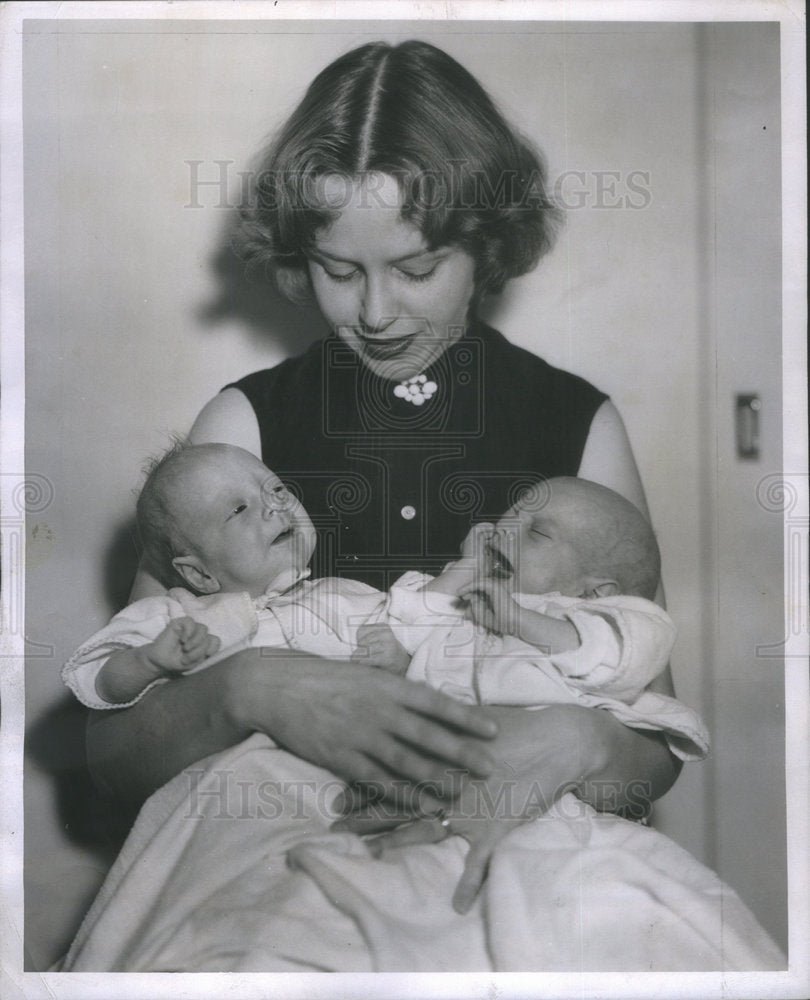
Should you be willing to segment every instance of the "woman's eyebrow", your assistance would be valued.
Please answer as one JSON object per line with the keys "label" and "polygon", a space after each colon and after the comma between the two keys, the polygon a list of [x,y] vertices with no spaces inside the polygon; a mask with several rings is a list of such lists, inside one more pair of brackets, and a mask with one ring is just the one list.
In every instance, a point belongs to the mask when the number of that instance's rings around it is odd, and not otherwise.
{"label": "woman's eyebrow", "polygon": [[[442,254],[444,248],[437,248],[433,250],[426,247],[394,259],[387,263],[398,264],[414,260],[423,257]],[[359,263],[348,257],[344,257],[334,254],[322,249],[315,247],[310,251],[310,255],[315,258],[323,258],[336,263],[341,263],[357,265]]]}

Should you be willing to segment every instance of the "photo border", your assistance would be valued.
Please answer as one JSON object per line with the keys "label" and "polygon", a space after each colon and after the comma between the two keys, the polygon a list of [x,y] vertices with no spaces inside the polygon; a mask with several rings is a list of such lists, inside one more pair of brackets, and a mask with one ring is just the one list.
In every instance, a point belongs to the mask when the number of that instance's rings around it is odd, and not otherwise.
{"label": "photo border", "polygon": [[[23,636],[14,632],[13,594],[21,591],[5,519],[14,508],[14,493],[24,469],[24,322],[22,220],[21,28],[24,18],[75,20],[87,18],[199,20],[269,19],[300,20],[441,20],[780,21],[782,33],[783,400],[783,473],[797,469],[798,504],[791,516],[807,525],[806,244],[806,178],[805,19],[800,3],[749,2],[615,2],[486,2],[413,3],[406,1],[332,3],[312,1],[274,3],[9,3],[0,10],[1,40],[2,201],[0,208],[2,275],[0,326],[3,379],[0,418],[0,499],[4,516],[2,633],[0,637],[2,712],[0,810],[0,994],[5,998],[81,998],[222,997],[321,997],[569,997],[803,997],[810,987],[808,892],[808,714],[807,635],[786,634],[786,753],[788,793],[788,885],[790,969],[786,972],[695,973],[365,974],[133,974],[35,973],[22,971],[22,750],[24,721]],[[807,602],[807,547],[803,547],[798,601]],[[808,607],[802,603],[798,613],[806,628]],[[785,593],[789,593],[791,567],[786,565]]]}

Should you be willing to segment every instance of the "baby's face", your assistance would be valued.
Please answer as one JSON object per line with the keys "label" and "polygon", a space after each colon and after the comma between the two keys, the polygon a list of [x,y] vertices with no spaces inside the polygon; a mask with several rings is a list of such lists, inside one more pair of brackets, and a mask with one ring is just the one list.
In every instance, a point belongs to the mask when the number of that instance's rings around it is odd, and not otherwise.
{"label": "baby's face", "polygon": [[576,543],[576,532],[565,503],[556,497],[548,498],[544,504],[539,503],[537,492],[531,491],[515,504],[498,522],[494,533],[485,549],[485,574],[504,579],[511,591],[530,594],[557,592],[569,596],[580,596],[584,589],[582,559]]}
{"label": "baby's face", "polygon": [[183,477],[180,521],[184,531],[208,570],[217,580],[223,592],[236,592],[246,590],[255,597],[271,589],[283,589],[295,581],[308,564],[315,546],[315,530],[304,508],[263,463],[249,452],[234,447],[218,449],[216,454],[197,462]]}

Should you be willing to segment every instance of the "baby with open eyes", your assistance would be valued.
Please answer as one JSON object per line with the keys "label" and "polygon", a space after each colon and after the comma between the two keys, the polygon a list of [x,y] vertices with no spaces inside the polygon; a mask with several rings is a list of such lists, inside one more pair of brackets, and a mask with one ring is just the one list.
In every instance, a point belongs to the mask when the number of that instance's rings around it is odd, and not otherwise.
{"label": "baby with open eyes", "polygon": [[85,704],[95,708],[126,707],[155,685],[206,666],[246,645],[286,649],[363,662],[407,675],[467,701],[533,706],[568,700],[611,708],[632,702],[666,665],[675,632],[669,616],[651,601],[658,583],[658,550],[648,522],[630,503],[603,486],[571,478],[552,479],[524,492],[497,525],[476,525],[469,534],[460,557],[434,579],[409,572],[386,594],[347,579],[307,580],[307,566],[315,546],[315,530],[302,505],[254,455],[228,444],[179,445],[153,467],[138,500],[138,525],[146,553],[168,588],[166,594],[134,602],[77,651],[63,669],[63,678]]}

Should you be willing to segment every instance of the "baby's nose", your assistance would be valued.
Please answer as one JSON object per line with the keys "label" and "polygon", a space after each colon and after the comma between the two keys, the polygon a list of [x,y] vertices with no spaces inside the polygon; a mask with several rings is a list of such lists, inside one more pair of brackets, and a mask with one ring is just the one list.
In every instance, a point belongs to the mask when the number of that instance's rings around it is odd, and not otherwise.
{"label": "baby's nose", "polygon": [[261,497],[263,505],[263,516],[266,518],[277,512],[288,511],[292,504],[292,497],[287,489],[276,481],[270,481],[262,485],[261,493]]}

